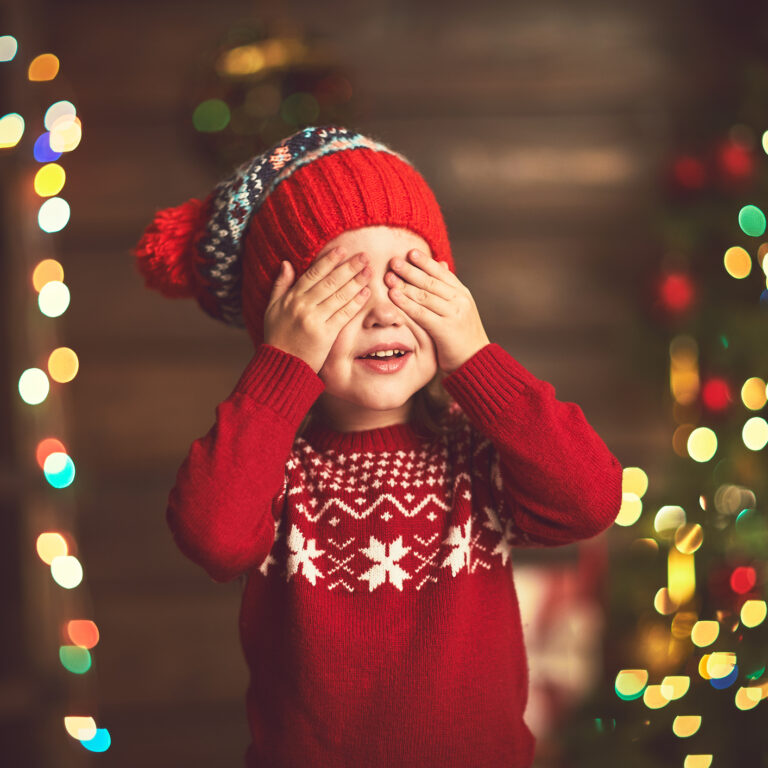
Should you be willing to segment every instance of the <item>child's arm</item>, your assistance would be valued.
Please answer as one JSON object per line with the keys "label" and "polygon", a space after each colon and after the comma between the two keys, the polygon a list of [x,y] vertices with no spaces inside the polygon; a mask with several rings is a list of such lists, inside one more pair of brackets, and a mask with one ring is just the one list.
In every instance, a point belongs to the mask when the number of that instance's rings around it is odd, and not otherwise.
{"label": "child's arm", "polygon": [[475,426],[490,439],[498,453],[503,499],[513,518],[514,523],[531,541],[545,545],[559,545],[594,536],[610,526],[618,514],[622,499],[622,466],[588,422],[578,404],[556,400],[553,385],[535,377],[498,344],[489,343],[443,380],[443,384]]}
{"label": "child's arm", "polygon": [[261,563],[272,548],[276,520],[280,513],[286,466],[298,427],[311,406],[325,387],[313,369],[299,358],[267,344],[260,344],[231,394],[216,407],[216,421],[206,435],[194,441],[177,474],[176,483],[169,496],[166,517],[177,545],[185,555],[198,564],[217,582],[227,581]]}

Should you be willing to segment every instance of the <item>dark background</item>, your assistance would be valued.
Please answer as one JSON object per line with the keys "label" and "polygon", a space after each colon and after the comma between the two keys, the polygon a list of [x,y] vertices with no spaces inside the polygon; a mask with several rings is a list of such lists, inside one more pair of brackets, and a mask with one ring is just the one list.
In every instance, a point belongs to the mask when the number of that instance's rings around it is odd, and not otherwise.
{"label": "dark background", "polygon": [[[178,552],[164,523],[165,500],[190,442],[209,429],[216,404],[229,394],[252,351],[247,334],[215,322],[190,301],[172,301],[145,289],[129,253],[157,209],[206,195],[222,175],[190,121],[196,78],[209,69],[212,53],[233,25],[255,18],[274,24],[291,24],[331,46],[354,84],[355,117],[348,127],[375,135],[411,159],[433,188],[445,215],[460,279],[472,290],[490,338],[555,387],[560,400],[575,401],[624,466],[656,467],[668,436],[661,401],[666,350],[642,344],[649,276],[662,257],[653,221],[662,168],[679,137],[720,113],[727,122],[732,89],[732,52],[750,46],[764,15],[755,3],[544,0],[538,3],[381,0],[375,3],[320,2],[124,2],[10,0],[0,12],[0,32],[19,39],[18,61],[0,65],[4,111],[34,111],[56,98],[72,98],[83,123],[83,142],[65,158],[71,221],[57,236],[30,234],[25,221],[33,163],[20,153],[1,156],[3,206],[3,471],[0,555],[3,581],[0,686],[0,764],[23,766],[240,765],[248,737],[244,706],[246,671],[237,636],[240,584],[217,585]],[[59,401],[31,413],[14,392],[19,370],[42,363],[53,342],[76,349],[82,366],[76,380],[58,389]],[[34,552],[36,534],[50,526],[72,530],[87,576],[74,595],[55,587]],[[102,633],[87,680],[72,681],[56,659],[60,620],[74,611],[95,619]],[[68,490],[46,495],[29,460],[37,440],[50,432],[62,435],[78,466],[77,482]],[[62,262],[73,303],[55,323],[34,313],[28,282],[30,266],[46,256]],[[114,739],[108,754],[91,756],[64,733],[61,716],[95,711]],[[62,66],[58,79],[38,89],[23,76],[30,57],[55,52]],[[553,766],[543,739],[537,765]],[[521,553],[521,562],[555,554]]]}

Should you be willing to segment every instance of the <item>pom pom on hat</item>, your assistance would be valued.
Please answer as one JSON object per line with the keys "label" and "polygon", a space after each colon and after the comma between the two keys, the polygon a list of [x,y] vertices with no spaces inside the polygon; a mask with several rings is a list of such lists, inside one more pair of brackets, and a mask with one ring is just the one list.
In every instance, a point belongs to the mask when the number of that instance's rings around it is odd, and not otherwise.
{"label": "pom pom on hat", "polygon": [[146,230],[133,252],[136,258],[136,266],[144,277],[146,287],[158,290],[168,298],[197,297],[201,287],[195,263],[197,258],[196,243],[205,233],[205,224],[209,214],[207,201],[191,199],[183,204],[158,211],[153,221]]}

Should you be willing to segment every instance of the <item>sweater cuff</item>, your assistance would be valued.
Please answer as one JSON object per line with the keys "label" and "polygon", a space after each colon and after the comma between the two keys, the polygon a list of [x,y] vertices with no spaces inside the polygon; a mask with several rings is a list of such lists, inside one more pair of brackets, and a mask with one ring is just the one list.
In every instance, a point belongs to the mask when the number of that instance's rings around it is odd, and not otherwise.
{"label": "sweater cuff", "polygon": [[458,403],[469,418],[478,424],[489,425],[493,424],[501,413],[509,410],[511,405],[526,388],[540,381],[497,343],[490,343],[483,347],[458,368],[443,379],[442,384],[445,389]]}
{"label": "sweater cuff", "polygon": [[311,367],[301,358],[266,343],[261,343],[243,372],[232,393],[245,395],[275,412],[291,425],[297,427],[318,397],[325,390],[325,384]]}

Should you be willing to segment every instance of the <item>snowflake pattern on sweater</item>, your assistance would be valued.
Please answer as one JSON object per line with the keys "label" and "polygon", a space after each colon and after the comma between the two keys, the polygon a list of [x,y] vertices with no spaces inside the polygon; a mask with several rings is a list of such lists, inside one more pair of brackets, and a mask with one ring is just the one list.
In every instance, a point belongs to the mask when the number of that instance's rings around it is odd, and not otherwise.
{"label": "snowflake pattern on sweater", "polygon": [[[286,581],[302,577],[314,586],[371,592],[388,584],[397,589],[420,589],[437,582],[441,574],[454,578],[460,573],[506,565],[513,547],[531,544],[525,532],[515,527],[504,506],[503,485],[498,456],[491,441],[478,436],[455,402],[448,413],[454,425],[453,439],[445,438],[420,450],[348,453],[316,450],[300,436],[286,466],[285,480],[275,505],[284,505],[284,512],[275,520],[275,544],[258,570],[265,576],[278,572]],[[388,528],[397,531],[407,522],[410,534],[387,534]],[[482,467],[490,467],[489,476],[482,477]]]}

